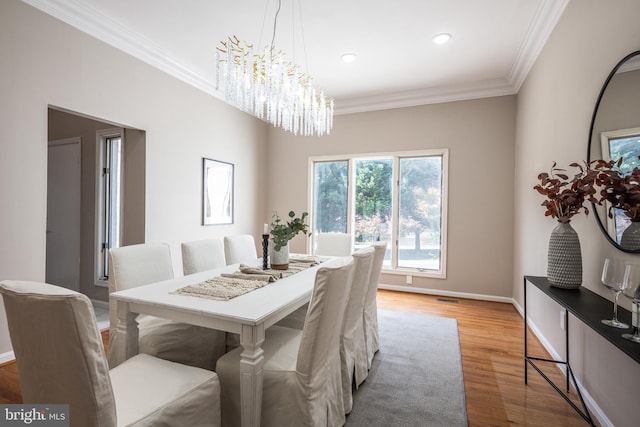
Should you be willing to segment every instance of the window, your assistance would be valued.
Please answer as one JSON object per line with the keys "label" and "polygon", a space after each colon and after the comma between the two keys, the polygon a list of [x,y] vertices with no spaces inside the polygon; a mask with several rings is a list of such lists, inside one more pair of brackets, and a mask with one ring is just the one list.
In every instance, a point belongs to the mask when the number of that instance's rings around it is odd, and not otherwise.
{"label": "window", "polygon": [[[623,129],[601,133],[601,144],[603,160],[618,160],[622,158],[622,162],[618,167],[621,172],[628,175],[632,170],[640,165],[639,161],[640,149],[640,128],[634,128],[630,129]],[[630,226],[631,220],[624,213],[621,209],[614,208],[613,213],[613,219],[606,215],[607,227],[610,236],[614,236],[617,243],[621,243],[623,231]],[[610,203],[606,201],[606,212],[609,212]]]}
{"label": "window", "polygon": [[[311,218],[313,237],[322,232],[348,232],[353,236],[356,249],[377,241],[388,241],[389,245],[383,266],[388,272],[414,273],[435,277],[445,277],[446,227],[447,149],[404,153],[391,153],[372,156],[350,156],[343,158],[312,158],[310,165],[312,188]],[[315,248],[315,238],[311,246]]]}
{"label": "window", "polygon": [[320,232],[347,232],[348,204],[347,196],[348,180],[348,161],[329,161],[323,162],[314,162],[314,182],[315,194],[313,210],[317,215],[314,215],[313,230]]}
{"label": "window", "polygon": [[123,136],[122,128],[97,131],[97,170],[96,231],[96,276],[97,284],[105,286],[109,276],[109,263],[108,252],[109,248],[119,247],[121,242],[122,174],[123,158],[122,154]]}

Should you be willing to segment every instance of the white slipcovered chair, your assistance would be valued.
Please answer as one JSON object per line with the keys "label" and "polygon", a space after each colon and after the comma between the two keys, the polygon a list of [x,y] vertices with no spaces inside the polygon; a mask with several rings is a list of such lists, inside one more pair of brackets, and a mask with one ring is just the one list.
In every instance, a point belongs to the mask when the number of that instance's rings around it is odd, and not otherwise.
{"label": "white slipcovered chair", "polygon": [[[213,370],[217,360],[226,350],[225,333],[220,331],[147,315],[139,315],[137,319],[139,330],[139,352],[149,354],[164,359],[192,366]],[[164,244],[140,244],[109,249],[109,293],[115,292],[174,278],[173,269],[169,245]],[[109,300],[110,319],[110,341],[108,358],[111,368],[115,367],[116,346],[122,345],[116,332],[117,324],[117,309],[115,300]]]}
{"label": "white slipcovered chair", "polygon": [[241,234],[243,235],[227,236],[224,237],[224,247],[225,257],[227,265],[241,263],[256,259],[258,257],[254,237],[248,234]]}
{"label": "white slipcovered chair", "polygon": [[222,239],[208,239],[181,243],[181,247],[183,266],[183,274],[187,275],[202,271],[214,269],[226,266],[226,262],[224,250],[224,245]]}
{"label": "white slipcovered chair", "polygon": [[[351,235],[346,233],[332,232],[320,233],[316,236],[316,248],[313,255],[322,256],[348,256],[352,254],[351,245]],[[308,303],[295,311],[288,316],[277,323],[276,325],[299,329],[302,329],[308,309]]]}
{"label": "white slipcovered chair", "polygon": [[[183,243],[182,244],[183,273],[186,275],[208,270],[214,269],[226,266],[223,239],[207,239]],[[239,346],[239,334],[226,332],[226,350],[230,350]]]}
{"label": "white slipcovered chair", "polygon": [[380,274],[386,251],[387,242],[378,242],[372,245],[375,251],[365,300],[364,317],[363,315],[365,338],[368,357],[368,368],[370,369],[375,354],[379,349],[379,337],[377,315],[377,290],[379,282]]}
{"label": "white slipcovered chair", "polygon": [[[342,391],[339,343],[344,314],[352,280],[354,264],[350,256],[329,261],[317,271],[309,312],[302,331],[278,326],[273,326],[267,329],[262,347],[264,351],[263,382],[261,425],[265,427],[283,427],[342,426],[345,421]],[[239,348],[219,358],[216,370],[220,379],[223,426],[240,426],[240,355],[243,350]]]}
{"label": "white slipcovered chair", "polygon": [[336,232],[330,232],[326,233],[319,233],[316,237],[316,248],[314,252],[315,255],[336,256],[349,256],[352,252],[352,243],[351,234]]}
{"label": "white slipcovered chair", "polygon": [[5,281],[0,283],[0,292],[3,296],[11,340],[17,361],[24,404],[69,404],[70,427],[103,426],[220,426],[220,389],[217,376],[214,372],[170,362],[144,354],[137,355],[109,371],[100,334],[91,302],[85,295],[61,287],[37,282]]}
{"label": "white slipcovered chair", "polygon": [[[340,349],[343,395],[345,414],[350,414],[353,403],[353,396],[352,391],[353,383],[357,389],[367,378],[370,366],[369,355],[366,343],[364,325],[364,312],[366,296],[370,285],[372,264],[374,260],[375,250],[372,245],[357,251],[352,255],[354,259],[354,274],[340,338]],[[275,325],[298,329],[303,329],[308,309],[308,303],[280,321]]]}
{"label": "white slipcovered chair", "polygon": [[375,252],[374,248],[370,246],[357,251],[352,255],[354,259],[354,271],[353,280],[344,319],[340,340],[340,349],[342,368],[343,400],[344,400],[345,414],[351,413],[353,402],[352,389],[354,383],[357,388],[366,378],[368,374],[368,357],[365,339],[363,317],[365,298],[369,284],[373,260]]}

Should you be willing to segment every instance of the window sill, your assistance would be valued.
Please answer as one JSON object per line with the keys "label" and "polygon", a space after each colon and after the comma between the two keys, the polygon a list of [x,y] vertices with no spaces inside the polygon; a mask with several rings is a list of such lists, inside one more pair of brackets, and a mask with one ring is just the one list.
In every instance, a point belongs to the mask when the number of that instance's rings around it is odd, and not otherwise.
{"label": "window sill", "polygon": [[439,279],[446,279],[446,273],[441,271],[426,270],[422,271],[418,269],[412,268],[408,268],[386,269],[384,266],[381,272],[383,274],[409,276],[430,278]]}

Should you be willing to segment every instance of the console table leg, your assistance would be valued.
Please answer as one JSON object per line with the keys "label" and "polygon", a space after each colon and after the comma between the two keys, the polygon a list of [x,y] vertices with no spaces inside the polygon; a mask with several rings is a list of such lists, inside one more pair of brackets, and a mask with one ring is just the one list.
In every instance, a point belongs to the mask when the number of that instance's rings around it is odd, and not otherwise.
{"label": "console table leg", "polygon": [[569,322],[568,318],[569,314],[567,309],[565,307],[565,316],[564,320],[565,326],[565,337],[566,359],[567,364],[566,381],[566,388],[568,394],[570,390],[569,367],[570,358],[569,357]]}

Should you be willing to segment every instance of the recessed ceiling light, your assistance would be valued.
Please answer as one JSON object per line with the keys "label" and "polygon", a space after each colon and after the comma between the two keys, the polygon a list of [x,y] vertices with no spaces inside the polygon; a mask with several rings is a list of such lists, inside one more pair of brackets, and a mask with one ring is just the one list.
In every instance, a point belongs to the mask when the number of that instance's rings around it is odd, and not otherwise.
{"label": "recessed ceiling light", "polygon": [[341,56],[343,62],[349,63],[350,62],[354,62],[356,59],[356,54],[352,53],[346,53]]}
{"label": "recessed ceiling light", "polygon": [[451,34],[445,33],[440,33],[433,37],[432,39],[435,44],[444,44],[448,42],[451,38]]}

